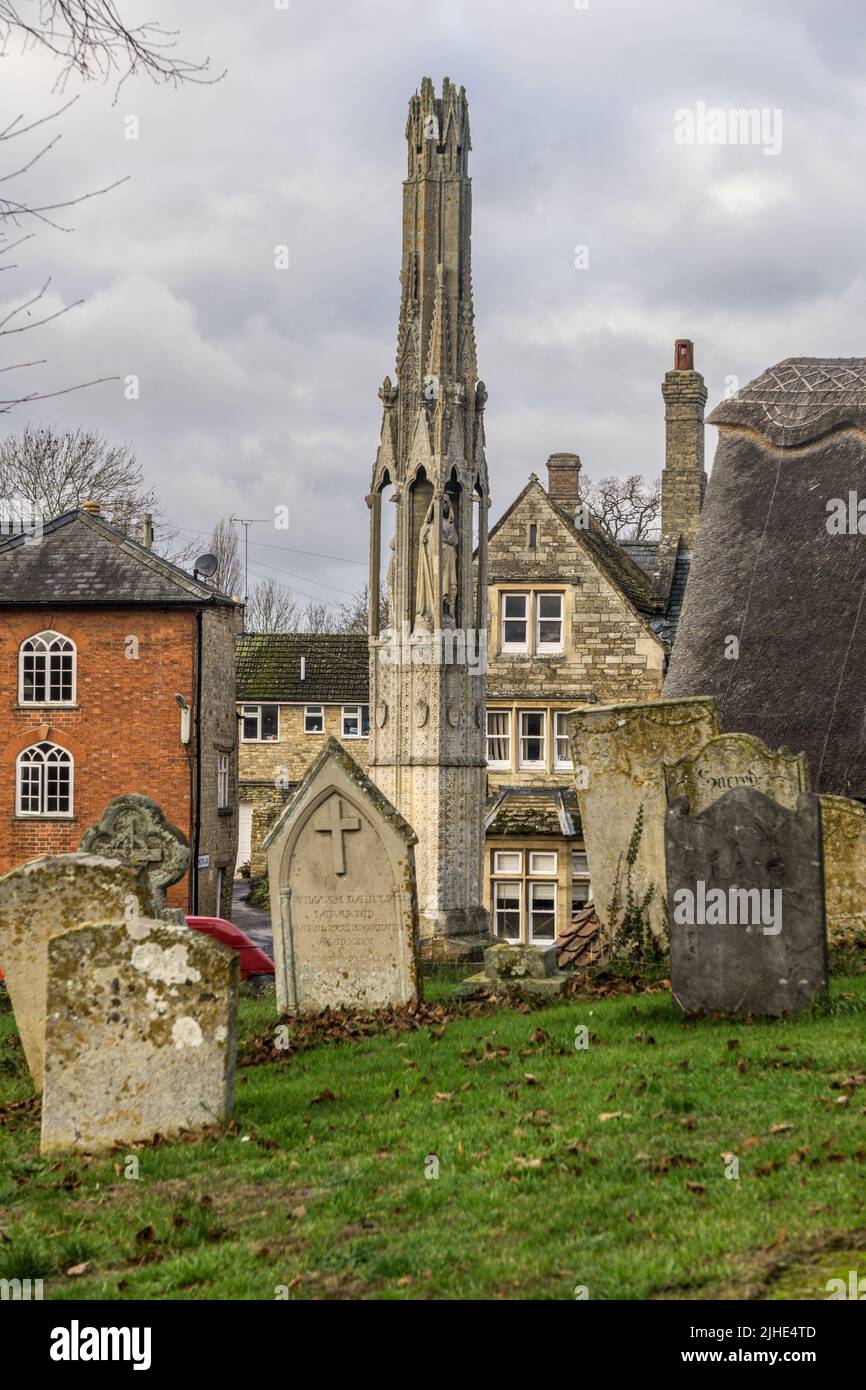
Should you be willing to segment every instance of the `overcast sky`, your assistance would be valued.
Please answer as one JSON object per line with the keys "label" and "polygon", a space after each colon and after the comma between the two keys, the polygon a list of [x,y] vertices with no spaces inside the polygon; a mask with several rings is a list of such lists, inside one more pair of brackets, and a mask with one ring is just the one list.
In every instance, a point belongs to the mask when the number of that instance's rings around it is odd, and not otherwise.
{"label": "overcast sky", "polygon": [[[474,212],[473,261],[479,366],[489,392],[486,426],[494,518],[554,450],[577,451],[589,476],[659,473],[663,460],[662,380],[677,336],[692,337],[713,406],[731,375],[744,382],[789,355],[862,355],[866,349],[864,150],[866,146],[866,9],[855,0],[589,0],[586,10],[566,0],[288,0],[147,0],[142,7],[119,0],[121,14],[159,19],[181,30],[180,52],[229,70],[220,84],[173,92],[137,79],[122,88],[69,84],[81,99],[59,123],[61,143],[16,188],[40,198],[74,196],[128,174],[130,182],[63,215],[73,233],[42,230],[0,280],[0,299],[9,305],[53,275],[51,309],[82,297],[86,304],[15,345],[49,362],[26,376],[28,389],[52,390],[89,377],[137,375],[141,397],[128,401],[119,382],[19,409],[1,428],[44,422],[95,427],[132,442],[172,519],[204,541],[220,515],[270,518],[279,504],[290,507],[291,531],[252,527],[251,575],[277,574],[302,594],[335,601],[363,584],[367,541],[366,494],[380,428],[379,383],[394,368],[406,103],[424,75],[465,85],[470,102]],[[675,111],[711,107],[782,110],[782,152],[767,156],[760,145],[677,144]],[[20,111],[32,119],[53,110],[54,61],[13,49],[0,63],[0,127]],[[274,269],[274,246],[289,246],[290,269]],[[589,269],[574,268],[578,245],[589,247]]]}

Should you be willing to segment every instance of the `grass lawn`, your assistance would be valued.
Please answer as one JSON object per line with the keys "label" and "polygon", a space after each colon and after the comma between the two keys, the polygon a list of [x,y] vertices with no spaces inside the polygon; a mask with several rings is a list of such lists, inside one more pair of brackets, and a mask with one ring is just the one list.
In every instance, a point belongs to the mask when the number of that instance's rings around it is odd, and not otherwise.
{"label": "grass lawn", "polygon": [[[790,1022],[680,1021],[666,993],[553,1003],[527,1014],[508,1009],[395,1036],[326,1043],[239,1070],[234,1134],[134,1149],[140,1177],[128,1179],[125,1155],[40,1159],[36,1108],[13,1107],[32,1093],[6,998],[0,1016],[0,1278],[43,1278],[46,1298],[274,1298],[283,1285],[291,1298],[574,1298],[580,1284],[592,1299],[826,1297],[825,1280],[866,1264],[866,976],[834,979],[830,1004]],[[274,1028],[274,999],[244,998],[240,1010],[241,1045]],[[739,1178],[725,1177],[726,1153],[739,1159]],[[588,1049],[575,1048],[575,1028],[591,1029]]]}

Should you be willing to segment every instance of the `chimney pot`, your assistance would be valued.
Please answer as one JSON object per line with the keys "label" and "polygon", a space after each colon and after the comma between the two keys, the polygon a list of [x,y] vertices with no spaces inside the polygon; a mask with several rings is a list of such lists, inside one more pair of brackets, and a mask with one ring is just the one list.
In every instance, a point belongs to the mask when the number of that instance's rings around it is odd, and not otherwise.
{"label": "chimney pot", "polygon": [[548,479],[548,495],[553,500],[563,503],[576,505],[580,500],[580,478],[581,460],[577,454],[562,452],[550,455],[547,461]]}
{"label": "chimney pot", "polygon": [[674,364],[675,370],[686,371],[694,371],[694,344],[691,340],[683,339],[679,339],[675,341],[675,360]]}
{"label": "chimney pot", "polygon": [[83,503],[82,510],[91,515],[96,516],[100,516],[101,510],[101,505],[99,501],[91,498]]}

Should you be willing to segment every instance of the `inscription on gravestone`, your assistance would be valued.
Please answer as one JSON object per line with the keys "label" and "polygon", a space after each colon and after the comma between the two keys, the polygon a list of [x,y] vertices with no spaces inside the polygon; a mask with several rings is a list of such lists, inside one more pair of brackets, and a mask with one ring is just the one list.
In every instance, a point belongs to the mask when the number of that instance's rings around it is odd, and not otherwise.
{"label": "inscription on gravestone", "polygon": [[820,803],[816,795],[801,793],[792,811],[751,787],[742,787],[723,793],[705,809],[692,816],[687,798],[678,796],[668,808],[665,826],[672,996],[686,1012],[778,1015],[797,1012],[826,990],[827,969]]}
{"label": "inscription on gravestone", "polygon": [[413,857],[414,833],[340,745],[332,739],[264,841],[268,856],[278,1003],[282,1011],[307,1014],[328,1007],[369,1008],[407,1002],[417,996],[417,906]]}

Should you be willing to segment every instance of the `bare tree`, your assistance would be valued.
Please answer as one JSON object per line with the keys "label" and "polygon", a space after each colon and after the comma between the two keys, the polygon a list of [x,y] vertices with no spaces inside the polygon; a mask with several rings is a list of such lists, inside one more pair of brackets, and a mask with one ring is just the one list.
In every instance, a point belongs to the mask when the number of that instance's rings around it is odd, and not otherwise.
{"label": "bare tree", "polygon": [[215,527],[211,537],[209,549],[217,558],[218,566],[212,581],[216,588],[227,595],[239,595],[242,591],[243,568],[240,556],[237,533],[233,524],[228,518],[222,518]]}
{"label": "bare tree", "polygon": [[246,604],[245,629],[251,633],[290,633],[298,630],[300,618],[298,603],[291,591],[279,581],[273,578],[265,578],[257,581],[250,593]]}
{"label": "bare tree", "polygon": [[148,485],[131,445],[125,442],[115,443],[95,430],[60,431],[52,427],[28,428],[0,440],[0,496],[24,498],[35,505],[46,519],[80,506],[87,500],[99,500],[103,517],[120,530],[132,534],[146,512],[160,516],[156,494]]}
{"label": "bare tree", "polygon": [[211,82],[220,79],[209,74],[209,59],[193,61],[174,54],[179,31],[166,29],[153,21],[131,26],[125,23],[114,0],[0,0],[0,57],[8,57],[16,39],[21,41],[22,50],[41,46],[59,59],[61,66],[56,86],[62,88],[72,74],[86,80],[118,78],[118,89],[129,76],[143,74],[155,81],[177,85],[187,82]]}
{"label": "bare tree", "polygon": [[339,619],[339,612],[327,603],[309,601],[303,615],[304,630],[309,633],[320,634],[333,634],[341,631]]}
{"label": "bare tree", "polygon": [[[219,81],[208,74],[208,59],[196,63],[173,53],[178,34],[151,22],[135,26],[124,24],[114,0],[0,0],[0,59],[10,60],[17,39],[20,51],[41,46],[59,59],[61,67],[54,89],[63,89],[72,73],[85,80],[117,78],[115,101],[123,81],[137,73],[177,86],[182,83]],[[16,197],[8,185],[28,173],[52,150],[61,137],[57,134],[0,175],[0,228],[0,272],[19,268],[2,259],[35,235],[32,226],[71,231],[57,220],[57,214],[118,186],[125,179],[117,179],[97,189],[59,201],[48,194],[34,198]],[[80,300],[44,314],[33,306],[41,305],[52,280],[46,276],[37,292],[21,299],[0,321],[0,338],[12,338],[52,321],[80,304]],[[0,415],[26,402],[64,394],[117,377],[105,376],[53,390],[19,389],[8,396],[0,390]],[[78,98],[74,97],[49,115],[25,123],[21,113],[0,130],[0,147],[60,117]],[[46,359],[27,360],[26,349],[21,359],[0,363],[0,373],[24,371],[44,365]]]}
{"label": "bare tree", "polygon": [[624,478],[608,477],[592,483],[583,491],[583,499],[616,540],[638,540],[657,535],[661,506],[661,487],[659,479],[648,480],[640,475],[634,474]]}

